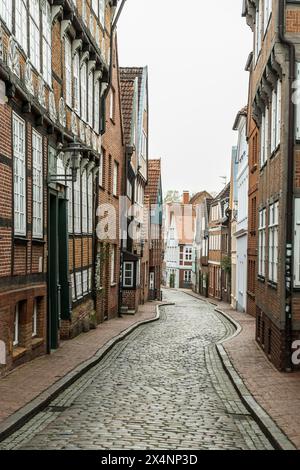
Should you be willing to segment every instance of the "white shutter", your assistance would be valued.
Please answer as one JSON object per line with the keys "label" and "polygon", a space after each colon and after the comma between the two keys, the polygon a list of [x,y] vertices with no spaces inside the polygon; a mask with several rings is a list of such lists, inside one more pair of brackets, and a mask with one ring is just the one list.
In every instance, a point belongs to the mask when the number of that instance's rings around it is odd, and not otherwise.
{"label": "white shutter", "polygon": [[295,201],[295,227],[294,248],[294,286],[296,287],[300,287],[300,198],[296,198]]}

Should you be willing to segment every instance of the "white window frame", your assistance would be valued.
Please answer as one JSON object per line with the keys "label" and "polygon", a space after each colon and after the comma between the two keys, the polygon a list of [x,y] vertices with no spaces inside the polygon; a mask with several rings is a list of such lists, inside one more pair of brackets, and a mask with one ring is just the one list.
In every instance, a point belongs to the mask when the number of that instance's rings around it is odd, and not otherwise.
{"label": "white window frame", "polygon": [[[124,262],[123,270],[124,268],[123,277],[123,287],[126,288],[133,288],[134,286],[134,262]],[[129,272],[129,276],[128,274]]]}
{"label": "white window frame", "polygon": [[13,347],[15,347],[19,346],[19,336],[20,318],[20,303],[18,302],[15,307],[14,318],[14,328],[13,343]]}
{"label": "white window frame", "polygon": [[116,247],[115,245],[111,245],[111,285],[115,285],[116,283],[116,277],[115,279],[116,273]]}
{"label": "white window frame", "polygon": [[272,109],[271,116],[272,114],[271,133],[271,153],[275,152],[280,144],[281,140],[281,111],[282,89],[282,85],[280,80],[278,80],[276,88],[272,92]]}
{"label": "white window frame", "polygon": [[71,38],[67,35],[65,35],[64,41],[65,55],[64,53],[65,59],[65,79],[66,97],[65,95],[66,100],[66,104],[70,107],[72,107],[72,45]]}
{"label": "white window frame", "polygon": [[79,54],[80,53],[76,52],[73,59],[73,90],[74,108],[75,112],[79,115],[80,115],[81,104],[80,89],[80,83],[81,75],[80,77],[81,72],[80,67],[80,59]]}
{"label": "white window frame", "polygon": [[27,231],[26,228],[27,219],[26,212],[26,203],[27,205],[26,197],[26,147],[25,143],[26,139],[26,128],[25,121],[18,116],[14,112],[13,117],[13,143],[14,177],[14,235],[25,236]]}
{"label": "white window frame", "polygon": [[93,175],[91,172],[88,176],[87,181],[87,192],[88,212],[88,233],[91,234],[93,233],[93,218],[94,220],[93,213]]}
{"label": "white window frame", "polygon": [[266,268],[266,212],[266,208],[265,208],[259,211],[259,227],[258,231],[259,235],[258,258],[258,275],[261,277],[265,278],[266,274],[265,270]]}
{"label": "white window frame", "polygon": [[88,203],[87,182],[87,173],[86,169],[85,169],[82,174],[81,179],[81,185],[82,205],[82,233],[87,233],[88,231]]}
{"label": "white window frame", "polygon": [[76,180],[73,184],[73,192],[74,198],[73,205],[74,211],[73,216],[74,222],[74,233],[78,234],[81,233],[81,216],[82,218],[81,209],[81,198],[80,177],[80,171],[78,171],[77,179]]}
{"label": "white window frame", "polygon": [[42,36],[43,58],[43,77],[46,83],[52,88],[52,24],[51,7],[48,1],[45,1],[44,4],[42,2]]}
{"label": "white window frame", "polygon": [[270,19],[272,12],[272,4],[273,0],[264,0],[264,34],[265,34],[267,30],[269,25]]}
{"label": "white window frame", "polygon": [[99,0],[99,20],[102,27],[105,28],[105,15],[106,1],[104,0]]}
{"label": "white window frame", "polygon": [[38,336],[38,300],[36,299],[34,299],[33,309],[32,320],[32,338],[34,338]]}
{"label": "white window frame", "polygon": [[117,162],[115,161],[114,160],[113,177],[113,194],[116,198],[118,195],[118,186],[119,174],[119,166]]}
{"label": "white window frame", "polygon": [[81,299],[83,296],[83,292],[82,277],[82,273],[83,272],[79,271],[75,273],[76,291],[77,299]]}
{"label": "white window frame", "polygon": [[0,5],[0,16],[10,31],[12,30],[12,0],[1,0]]}
{"label": "white window frame", "polygon": [[29,0],[29,26],[30,48],[30,59],[32,64],[38,72],[40,72],[41,66],[41,61],[40,59],[41,51],[40,18],[40,4],[39,0]]}
{"label": "white window frame", "polygon": [[83,292],[83,296],[87,295],[89,293],[88,278],[88,271],[86,268],[84,271],[83,269],[82,276]]}
{"label": "white window frame", "polygon": [[279,231],[279,202],[275,203],[270,205],[269,208],[269,232],[268,236],[269,248],[269,268],[268,272],[269,280],[277,285],[278,279],[278,243],[279,237],[278,239]]}
{"label": "white window frame", "polygon": [[43,194],[44,190],[43,185],[43,139],[41,135],[34,129],[32,131],[32,162],[33,172],[32,187],[33,209],[33,217],[32,224],[33,238],[41,239],[44,236],[43,231]]}
{"label": "white window frame", "polygon": [[84,122],[87,122],[88,117],[87,112],[87,88],[88,84],[87,69],[87,63],[85,60],[81,65],[80,75],[81,89],[81,117]]}
{"label": "white window frame", "polygon": [[[16,39],[19,44],[26,54],[28,53],[28,21],[27,23],[28,15],[28,5],[27,0],[16,0],[15,7],[15,31]],[[12,0],[8,0],[11,4],[12,4]],[[1,7],[0,5],[0,11]]]}
{"label": "white window frame", "polygon": [[261,129],[261,133],[260,137],[261,141],[261,149],[260,162],[261,168],[264,166],[268,159],[269,153],[269,108],[266,108],[264,113],[262,117]]}

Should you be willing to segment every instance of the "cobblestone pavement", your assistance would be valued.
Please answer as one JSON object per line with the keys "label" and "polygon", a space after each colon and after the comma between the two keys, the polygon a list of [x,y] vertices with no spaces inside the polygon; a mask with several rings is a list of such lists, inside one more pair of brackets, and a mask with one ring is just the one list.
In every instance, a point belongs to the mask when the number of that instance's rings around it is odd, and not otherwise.
{"label": "cobblestone pavement", "polygon": [[21,429],[0,444],[0,449],[166,449],[272,449],[270,444],[241,402],[223,369],[215,349],[215,343],[233,333],[233,326],[220,315],[213,311],[213,307],[178,291],[166,291],[165,298],[177,305],[163,308],[160,322],[139,328],[125,340],[114,347],[101,363],[92,369],[70,387]]}

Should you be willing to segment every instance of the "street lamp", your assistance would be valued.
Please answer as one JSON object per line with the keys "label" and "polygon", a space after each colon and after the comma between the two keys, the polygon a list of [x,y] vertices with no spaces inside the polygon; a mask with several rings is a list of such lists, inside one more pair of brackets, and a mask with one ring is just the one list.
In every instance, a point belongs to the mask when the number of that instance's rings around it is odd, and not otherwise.
{"label": "street lamp", "polygon": [[79,143],[74,143],[69,146],[61,149],[60,153],[64,154],[64,164],[65,168],[68,165],[71,171],[71,175],[54,174],[50,175],[50,183],[57,182],[76,182],[77,178],[78,170],[80,169],[82,156],[81,153],[83,149]]}

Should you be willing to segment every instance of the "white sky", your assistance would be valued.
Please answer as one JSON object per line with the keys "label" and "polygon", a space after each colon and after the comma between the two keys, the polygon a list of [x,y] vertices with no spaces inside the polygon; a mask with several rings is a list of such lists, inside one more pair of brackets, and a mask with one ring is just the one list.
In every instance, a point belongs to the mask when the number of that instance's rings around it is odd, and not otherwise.
{"label": "white sky", "polygon": [[163,164],[163,188],[165,193],[169,189],[197,191],[219,191],[224,186],[219,176],[230,176],[231,147],[236,144],[237,136],[232,130],[235,117],[238,111],[247,104],[248,73],[244,70],[248,55],[252,48],[252,37],[250,29],[241,15],[242,7],[242,0],[184,0],[127,0],[118,27],[119,59],[121,66],[149,66],[150,123],[150,158],[161,157]]}

